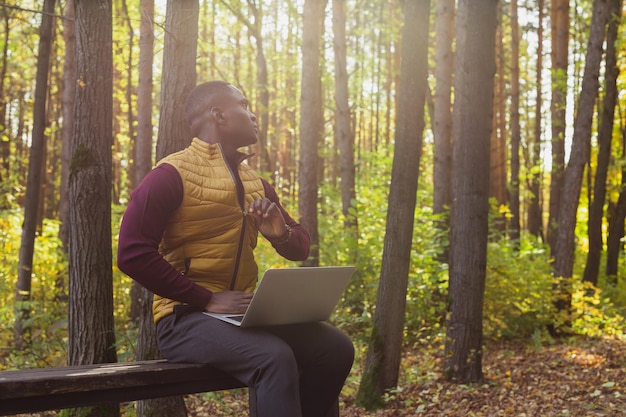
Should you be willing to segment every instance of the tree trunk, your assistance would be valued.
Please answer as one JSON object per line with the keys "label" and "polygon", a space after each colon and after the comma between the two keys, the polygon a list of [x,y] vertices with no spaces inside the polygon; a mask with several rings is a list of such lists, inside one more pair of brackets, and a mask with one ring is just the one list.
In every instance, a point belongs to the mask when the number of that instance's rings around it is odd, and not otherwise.
{"label": "tree trunk", "polygon": [[37,230],[43,171],[46,142],[45,136],[46,118],[46,103],[48,87],[48,79],[50,58],[52,46],[53,24],[54,0],[44,0],[42,20],[39,33],[40,37],[38,51],[37,70],[33,114],[32,142],[29,155],[28,174],[24,207],[24,216],[19,257],[19,263],[15,297],[15,315],[14,340],[16,349],[20,350],[30,343],[28,335],[28,327],[26,323],[30,316],[31,282],[35,239]]}
{"label": "tree trunk", "polygon": [[[77,75],[78,82],[75,101],[74,132],[72,139],[69,184],[70,214],[69,290],[68,360],[70,365],[116,362],[113,310],[111,220],[112,138],[112,0],[91,1],[87,0],[75,0],[76,21]],[[90,408],[80,415],[120,415],[117,403]]]}
{"label": "tree trunk", "polygon": [[585,69],[574,126],[571,151],[564,177],[560,206],[558,228],[555,236],[553,258],[553,275],[556,280],[553,291],[553,301],[559,317],[549,329],[554,333],[560,333],[562,329],[566,331],[571,322],[570,316],[572,291],[571,283],[574,261],[576,216],[582,184],[583,173],[589,159],[589,153],[594,105],[598,94],[600,63],[602,56],[602,47],[605,37],[605,31],[609,14],[609,0],[594,0],[593,14],[586,56]]}
{"label": "tree trunk", "polygon": [[[125,92],[127,129],[127,133],[129,140],[130,155],[136,155],[135,151],[137,135],[135,126],[134,95],[135,86],[133,82],[133,74],[135,65],[133,52],[135,47],[135,31],[133,27],[133,21],[129,12],[128,7],[127,0],[121,0],[122,13],[127,27],[127,56],[125,72]],[[122,166],[121,165],[121,158],[115,158],[115,171],[120,172],[115,178],[116,187],[118,192],[114,193],[115,203],[118,204],[122,186],[121,179]],[[127,174],[132,190],[134,187],[134,179],[137,177],[135,173],[136,169],[135,158],[130,157],[131,161],[127,168]],[[119,149],[118,151],[121,155],[121,146],[116,139],[115,147]],[[142,14],[142,20],[146,19]]]}
{"label": "tree trunk", "polygon": [[[156,330],[152,318],[152,308],[153,294],[143,287],[140,290],[140,295],[141,317],[147,319],[142,319],[139,324],[139,342],[136,356],[137,360],[149,360],[156,359],[161,357],[156,341]],[[184,397],[178,396],[137,401],[137,417],[183,417],[187,415]]]}
{"label": "tree trunk", "polygon": [[433,213],[440,213],[449,209],[451,198],[451,185],[450,181],[452,150],[452,125],[451,98],[454,61],[454,54],[452,48],[454,36],[454,21],[455,5],[454,0],[437,0],[436,25],[435,76],[436,80],[433,131],[435,143],[434,148],[434,196]]}
{"label": "tree trunk", "polygon": [[[333,0],[332,10],[333,14],[334,47],[335,63],[335,83],[336,123],[335,132],[339,149],[339,159],[341,183],[342,209],[344,217],[344,228],[348,236],[356,243],[358,232],[358,217],[353,211],[356,197],[355,186],[354,138],[350,123],[351,115],[349,104],[349,96],[347,66],[346,39],[345,27],[346,23],[345,0]],[[356,263],[356,247],[352,260]]]}
{"label": "tree trunk", "polygon": [[196,84],[196,61],[198,32],[199,0],[167,0],[164,49],[163,54],[163,67],[161,85],[160,113],[156,151],[156,159],[159,160],[169,154],[183,149],[188,146],[191,140],[188,126],[185,120],[185,105],[186,97]]}
{"label": "tree trunk", "polygon": [[[1,8],[0,13],[2,17],[3,31],[3,46],[0,71],[0,125],[4,129],[6,125],[6,109],[7,105],[5,95],[5,84],[8,62],[10,26],[10,15],[7,8]],[[1,160],[0,167],[0,180],[4,183],[4,177],[9,175],[10,163],[9,159],[10,155],[10,142],[8,141],[0,140],[0,156]],[[6,208],[7,207],[0,206],[0,208]]]}
{"label": "tree trunk", "polygon": [[319,237],[317,213],[319,171],[320,159],[318,153],[324,129],[323,118],[321,48],[326,0],[305,0],[303,16],[302,53],[301,123],[300,128],[300,154],[298,178],[299,186],[299,193],[298,197],[300,222],[308,230],[311,240],[311,249],[309,259],[303,262],[304,266],[319,266]]}
{"label": "tree trunk", "polygon": [[510,77],[511,91],[511,105],[510,118],[511,132],[510,169],[509,204],[511,215],[510,223],[508,229],[511,240],[519,240],[520,236],[520,184],[519,180],[520,164],[520,146],[521,138],[520,115],[519,111],[520,93],[519,47],[520,37],[519,33],[518,10],[517,0],[511,0],[510,6],[511,10],[511,73]]}
{"label": "tree trunk", "polygon": [[67,0],[65,11],[66,19],[63,19],[65,51],[63,74],[63,88],[62,103],[63,123],[61,127],[62,156],[61,157],[61,180],[59,202],[59,218],[60,220],[59,237],[66,252],[69,247],[69,221],[70,211],[68,193],[69,193],[68,186],[70,159],[70,152],[71,140],[73,133],[74,122],[73,118],[77,79],[76,74],[76,41],[74,19],[74,0]]}
{"label": "tree trunk", "polygon": [[[621,189],[617,203],[610,212],[608,233],[607,240],[607,256],[606,267],[607,283],[615,285],[617,284],[618,265],[621,251],[623,247],[622,239],[624,236],[624,226],[626,215],[626,168],[622,167],[621,180]],[[621,131],[622,139],[622,158],[626,158],[626,127]]]}
{"label": "tree trunk", "polygon": [[606,197],[606,182],[611,156],[611,145],[613,133],[614,116],[617,99],[617,77],[619,73],[616,57],[616,44],[619,23],[616,17],[621,9],[622,0],[609,0],[610,6],[610,17],[607,35],[607,47],[605,61],[605,93],[600,114],[598,137],[598,151],[593,192],[594,195],[589,214],[588,226],[589,248],[584,272],[583,280],[597,286],[601,255],[603,246],[602,227],[605,201]]}
{"label": "tree trunk", "polygon": [[[139,184],[152,167],[152,103],[153,64],[154,34],[153,30],[154,12],[154,0],[141,0],[140,8],[141,18],[139,47],[139,74],[137,94],[137,135],[134,148],[135,170],[135,177],[131,179],[133,189]],[[141,320],[142,303],[145,302],[142,296],[142,286],[134,280],[131,289],[131,320],[136,323]],[[151,320],[151,311],[148,311],[146,318]]]}
{"label": "tree trunk", "polygon": [[274,172],[268,150],[269,103],[268,77],[267,62],[264,49],[263,40],[263,12],[261,2],[257,3],[252,1],[248,1],[249,8],[254,20],[252,21],[241,12],[241,4],[236,5],[225,0],[221,0],[224,5],[247,27],[252,37],[254,37],[256,46],[256,80],[258,91],[258,97],[255,101],[258,107],[256,113],[258,117],[259,125],[259,137],[257,145],[259,156],[259,166],[261,172]]}
{"label": "tree trunk", "polygon": [[527,170],[529,173],[529,199],[527,217],[527,229],[533,235],[539,237],[543,237],[543,225],[541,189],[541,161],[542,115],[542,103],[543,91],[542,87],[543,57],[543,33],[544,11],[544,0],[538,0],[538,5],[537,48],[536,96],[535,101],[534,134],[532,139],[529,138],[528,151],[528,159],[529,161]]}
{"label": "tree trunk", "polygon": [[[454,24],[455,4],[454,0],[437,0],[436,11],[435,66],[434,73],[436,81],[433,124],[434,146],[433,179],[434,184],[433,207],[433,214],[443,213],[449,210],[451,202],[452,134],[452,106],[451,102],[454,62],[454,55],[452,47],[454,36]],[[440,221],[438,225],[442,230],[447,231],[449,227],[449,219]],[[448,262],[448,244],[441,258],[441,262]]]}
{"label": "tree trunk", "polygon": [[551,144],[552,152],[549,215],[547,231],[547,237],[552,253],[555,249],[554,237],[559,220],[560,200],[563,187],[563,181],[565,162],[565,134],[566,122],[568,55],[569,31],[569,0],[553,0],[550,8],[551,24],[551,75],[552,79],[551,116],[551,123],[552,133]]}
{"label": "tree trunk", "polygon": [[[505,117],[506,109],[506,87],[505,80],[507,68],[505,61],[505,57],[503,37],[502,10],[501,11],[502,3],[499,1],[497,11],[496,46],[496,69],[493,104],[494,108],[493,114],[490,152],[491,150],[490,163],[490,197],[494,197],[499,207],[508,203],[507,188],[507,162],[506,158],[507,144],[507,130]],[[506,224],[504,215],[498,212],[494,217],[493,226],[503,232],[506,228]]]}
{"label": "tree trunk", "polygon": [[489,201],[489,165],[495,66],[495,37],[497,22],[497,0],[472,1],[462,0],[458,4],[457,23],[457,45],[453,133],[453,153],[451,230],[449,295],[450,311],[446,325],[446,332],[444,374],[446,378],[459,383],[482,381],[482,319],[487,253]]}
{"label": "tree trunk", "polygon": [[424,115],[428,70],[428,44],[430,0],[405,2],[405,16],[402,34],[402,61],[399,90],[394,154],[381,270],[376,307],[364,370],[357,395],[357,402],[369,409],[383,406],[382,397],[384,390],[397,386],[402,346],[402,337],[405,319],[406,295],[411,254],[417,186],[422,147],[422,139],[425,122]]}
{"label": "tree trunk", "polygon": [[[188,126],[185,119],[185,105],[186,97],[196,84],[196,62],[199,10],[199,0],[167,0],[165,47],[163,54],[163,70],[161,88],[161,109],[159,121],[159,131],[156,149],[157,161],[170,154],[187,147],[191,140]],[[141,317],[139,325],[139,341],[138,354],[141,359],[155,359],[160,357],[157,347],[152,312],[152,294],[142,289],[140,296],[141,306]],[[183,417],[187,415],[183,397],[169,397],[143,401],[138,406],[138,416],[149,417]]]}

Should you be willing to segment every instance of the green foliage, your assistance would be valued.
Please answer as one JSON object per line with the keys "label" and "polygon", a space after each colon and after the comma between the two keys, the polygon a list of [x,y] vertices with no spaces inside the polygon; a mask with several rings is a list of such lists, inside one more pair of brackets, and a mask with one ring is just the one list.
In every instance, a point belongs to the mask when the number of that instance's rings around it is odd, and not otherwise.
{"label": "green foliage", "polygon": [[575,282],[573,288],[573,293],[572,302],[574,313],[572,328],[576,333],[593,337],[615,337],[624,338],[626,331],[625,319],[626,317],[626,304],[623,303],[624,289],[623,279],[620,288],[610,286],[603,290],[594,286],[588,282]]}
{"label": "green foliage", "polygon": [[[65,353],[67,320],[66,291],[67,261],[58,238],[58,221],[45,220],[41,231],[36,238],[32,277],[32,287],[28,306],[31,312],[31,319],[25,323],[31,335],[32,342],[21,353],[11,349],[13,332],[0,332],[0,369],[52,366],[65,364]],[[2,262],[0,262],[0,327],[12,330],[15,318],[14,310],[16,306],[14,295],[19,257],[19,246],[21,239],[21,214],[17,211],[2,211],[0,215],[0,246],[2,250]]]}
{"label": "green foliage", "polygon": [[[340,265],[355,264],[357,271],[345,293],[333,318],[333,322],[356,338],[368,339],[377,296],[385,235],[390,173],[392,160],[389,151],[389,157],[381,157],[379,152],[361,155],[367,162],[367,173],[357,176],[357,197],[349,214],[358,219],[358,237],[344,228],[345,217],[341,209],[341,195],[338,184],[325,183],[321,189],[321,214],[318,218],[320,232],[321,260],[322,265],[336,264]],[[436,215],[432,213],[431,190],[427,184],[419,184],[418,203],[416,207],[407,296],[407,306],[405,326],[405,336],[408,342],[429,337],[440,332],[441,320],[445,312],[445,295],[447,291],[447,265],[438,260],[447,244],[447,232],[436,226],[446,214]]]}
{"label": "green foliage", "polygon": [[486,281],[484,309],[484,333],[486,338],[523,338],[528,337],[537,331],[542,331],[550,323],[552,311],[552,303],[551,299],[552,283],[548,249],[544,244],[528,239],[521,239],[518,249],[515,243],[505,239],[502,239],[488,243],[488,263]]}

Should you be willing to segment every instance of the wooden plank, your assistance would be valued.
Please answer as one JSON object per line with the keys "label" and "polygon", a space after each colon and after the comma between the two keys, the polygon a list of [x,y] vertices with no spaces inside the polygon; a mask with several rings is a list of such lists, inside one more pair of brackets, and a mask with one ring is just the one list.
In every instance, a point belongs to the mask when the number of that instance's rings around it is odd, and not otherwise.
{"label": "wooden plank", "polygon": [[51,368],[0,372],[0,416],[26,412],[32,412],[82,406],[110,402],[122,402],[134,400],[164,397],[246,387],[241,382],[210,366],[199,364],[177,364],[161,360],[126,363],[105,364],[58,368]]}

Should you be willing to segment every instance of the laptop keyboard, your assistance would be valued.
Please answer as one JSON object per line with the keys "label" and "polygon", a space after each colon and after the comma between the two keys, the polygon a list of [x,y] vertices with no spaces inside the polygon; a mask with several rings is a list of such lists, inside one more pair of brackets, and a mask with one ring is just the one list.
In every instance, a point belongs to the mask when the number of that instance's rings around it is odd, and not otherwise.
{"label": "laptop keyboard", "polygon": [[244,315],[235,315],[233,316],[227,316],[228,318],[238,322],[241,322],[243,319]]}

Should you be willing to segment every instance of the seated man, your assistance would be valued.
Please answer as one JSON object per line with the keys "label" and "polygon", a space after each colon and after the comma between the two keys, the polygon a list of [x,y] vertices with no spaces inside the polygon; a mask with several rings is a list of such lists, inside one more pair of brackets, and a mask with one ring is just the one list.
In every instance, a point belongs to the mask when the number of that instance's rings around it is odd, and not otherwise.
{"label": "seated man", "polygon": [[227,82],[211,81],[197,86],[189,95],[186,105],[186,117],[193,138],[189,147],[162,159],[133,192],[120,228],[118,262],[120,269],[155,294],[153,308],[159,348],[163,356],[173,362],[208,363],[232,375],[250,387],[250,413],[259,417],[324,417],[335,412],[338,397],[354,359],[353,345],[345,334],[325,322],[243,329],[205,315],[204,311],[220,313],[243,313],[249,305],[258,277],[258,268],[253,254],[259,232],[270,241],[279,254],[290,260],[306,260],[309,252],[309,234],[281,206],[275,190],[242,160],[248,156],[237,149],[257,142],[257,118],[248,108],[248,101],[239,90]]}

